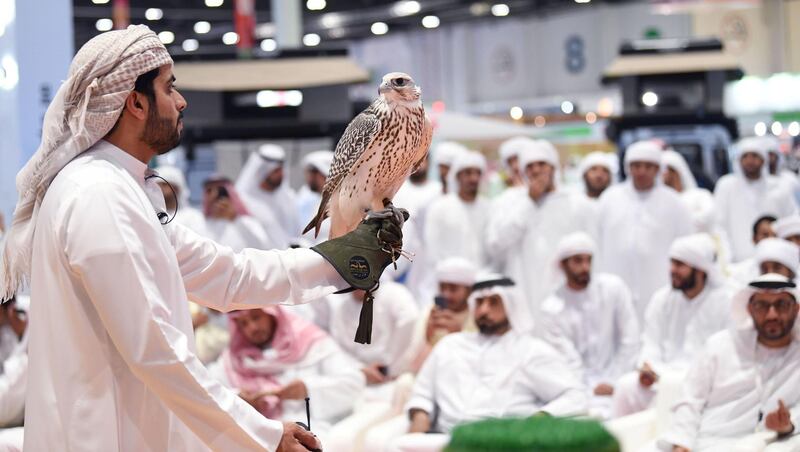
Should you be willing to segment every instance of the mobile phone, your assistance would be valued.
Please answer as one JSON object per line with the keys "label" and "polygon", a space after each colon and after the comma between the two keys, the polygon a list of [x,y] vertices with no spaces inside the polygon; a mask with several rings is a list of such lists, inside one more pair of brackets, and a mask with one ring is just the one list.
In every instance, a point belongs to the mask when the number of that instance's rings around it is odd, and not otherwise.
{"label": "mobile phone", "polygon": [[448,307],[447,300],[445,297],[441,296],[437,296],[434,298],[434,302],[435,306],[441,309],[447,309]]}
{"label": "mobile phone", "polygon": [[229,192],[225,186],[219,186],[217,189],[217,198],[219,199],[226,198],[230,198]]}

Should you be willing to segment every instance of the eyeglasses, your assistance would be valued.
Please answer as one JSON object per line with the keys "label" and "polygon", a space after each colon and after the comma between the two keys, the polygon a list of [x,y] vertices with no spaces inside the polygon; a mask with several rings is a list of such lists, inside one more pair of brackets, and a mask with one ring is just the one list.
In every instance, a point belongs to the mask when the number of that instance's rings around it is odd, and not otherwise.
{"label": "eyeglasses", "polygon": [[761,314],[767,314],[771,308],[775,308],[775,309],[778,314],[785,314],[789,312],[796,305],[796,301],[792,300],[783,299],[778,301],[774,303],[770,303],[765,301],[750,301],[750,305],[756,313]]}

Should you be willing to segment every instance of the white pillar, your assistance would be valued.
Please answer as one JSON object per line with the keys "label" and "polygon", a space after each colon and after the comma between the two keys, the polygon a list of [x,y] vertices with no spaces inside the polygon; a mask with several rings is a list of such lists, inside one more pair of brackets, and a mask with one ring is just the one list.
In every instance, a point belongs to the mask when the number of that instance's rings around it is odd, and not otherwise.
{"label": "white pillar", "polygon": [[302,31],[302,6],[305,2],[298,0],[272,0],[271,5],[272,15],[276,30],[276,40],[279,49],[296,49],[301,47]]}

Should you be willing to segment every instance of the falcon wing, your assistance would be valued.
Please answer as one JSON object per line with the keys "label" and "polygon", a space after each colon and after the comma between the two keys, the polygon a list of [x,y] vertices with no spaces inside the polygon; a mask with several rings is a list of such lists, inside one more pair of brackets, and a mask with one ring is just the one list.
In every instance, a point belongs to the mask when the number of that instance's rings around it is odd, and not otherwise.
{"label": "falcon wing", "polygon": [[428,155],[429,148],[432,140],[432,136],[433,130],[432,124],[426,113],[425,116],[421,140],[418,150],[420,157],[414,165],[412,172],[416,172],[421,164],[425,159]]}
{"label": "falcon wing", "polygon": [[337,144],[329,174],[325,184],[317,214],[305,228],[303,234],[314,228],[316,238],[323,220],[327,217],[328,203],[331,195],[339,186],[346,175],[352,168],[381,130],[381,123],[371,105],[351,121]]}

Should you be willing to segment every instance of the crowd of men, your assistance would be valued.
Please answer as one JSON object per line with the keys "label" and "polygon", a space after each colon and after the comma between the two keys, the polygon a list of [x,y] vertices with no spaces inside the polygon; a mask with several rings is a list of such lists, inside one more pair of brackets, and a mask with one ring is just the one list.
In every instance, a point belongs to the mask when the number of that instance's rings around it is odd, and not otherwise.
{"label": "crowd of men", "polygon": [[[412,214],[404,229],[405,248],[415,255],[386,276],[375,296],[372,342],[368,345],[353,343],[363,292],[336,294],[299,306],[275,306],[227,315],[191,304],[197,355],[217,379],[270,419],[303,420],[309,402],[313,429],[328,450],[406,450],[446,443],[447,433],[459,424],[489,417],[526,416],[541,412],[557,416],[589,416],[608,421],[652,407],[661,378],[683,381],[684,395],[674,407],[670,427],[651,447],[670,451],[715,450],[760,430],[776,432],[775,447],[790,444],[800,411],[800,347],[797,334],[798,292],[793,281],[800,263],[800,223],[797,176],[780,169],[776,142],[762,138],[745,138],[735,145],[734,172],[719,179],[713,193],[699,187],[684,156],[653,140],[634,143],[625,150],[623,163],[627,178],[620,183],[612,155],[595,151],[580,161],[581,186],[562,186],[560,155],[550,142],[519,137],[503,142],[498,152],[506,189],[491,200],[482,195],[488,167],[483,154],[449,141],[436,146],[427,162],[412,175],[394,200]],[[323,149],[304,157],[305,185],[296,193],[285,183],[285,151],[276,145],[264,145],[250,156],[236,181],[217,174],[205,179],[202,209],[191,207],[185,175],[175,167],[157,168],[167,212],[175,212],[174,221],[235,251],[310,246],[320,239],[298,233],[315,212],[334,154]],[[0,426],[13,427],[22,423],[27,375],[27,297],[20,295],[0,311]],[[21,445],[21,428],[1,430],[1,443]]]}

